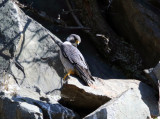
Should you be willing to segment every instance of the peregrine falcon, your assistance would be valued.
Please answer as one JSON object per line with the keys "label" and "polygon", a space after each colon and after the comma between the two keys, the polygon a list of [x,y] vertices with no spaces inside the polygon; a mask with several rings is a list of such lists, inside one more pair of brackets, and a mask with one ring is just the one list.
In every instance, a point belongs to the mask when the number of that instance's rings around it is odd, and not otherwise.
{"label": "peregrine falcon", "polygon": [[64,79],[71,74],[76,74],[82,79],[85,84],[85,85],[90,86],[94,80],[94,79],[91,74],[89,70],[88,66],[83,56],[79,50],[77,48],[77,44],[78,46],[81,41],[81,40],[80,36],[79,36],[75,34],[71,34],[61,46],[60,49],[61,49],[60,52],[60,58],[64,67],[67,72],[67,74],[64,78]]}

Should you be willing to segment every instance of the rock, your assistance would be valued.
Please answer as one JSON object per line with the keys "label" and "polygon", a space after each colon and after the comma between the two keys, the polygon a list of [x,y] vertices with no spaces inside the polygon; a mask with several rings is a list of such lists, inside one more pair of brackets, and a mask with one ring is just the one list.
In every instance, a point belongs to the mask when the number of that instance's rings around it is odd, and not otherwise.
{"label": "rock", "polygon": [[46,104],[38,102],[35,102],[35,106],[36,105],[40,108],[42,109],[44,115],[44,119],[46,118],[53,119],[71,119],[80,118],[76,115],[78,114],[76,114],[71,110],[57,103],[58,104]]}
{"label": "rock", "polygon": [[[107,12],[107,14],[110,16],[106,17],[110,20],[110,23],[120,35],[130,42],[135,45],[136,48],[140,53],[143,59],[144,66],[147,68],[147,67],[151,67],[155,65],[158,61],[160,57],[160,46],[159,48],[160,42],[160,34],[159,36],[160,28],[160,22],[159,24],[160,19],[159,15],[160,11],[160,7],[158,7],[160,4],[159,0],[155,0],[151,1],[149,0],[145,0],[137,1],[139,0],[122,1],[114,0],[116,1],[112,1],[111,6]],[[108,2],[107,0],[106,3]]]}
{"label": "rock", "polygon": [[[14,2],[10,1],[6,1],[0,0],[1,7],[0,8],[0,34],[1,52],[1,56],[5,56],[9,59],[4,59],[10,62],[10,66],[6,64],[4,68],[8,70],[5,70],[10,73],[17,79],[19,84],[24,87],[29,87],[31,88],[37,86],[44,92],[48,92],[61,87],[61,77],[63,77],[64,73],[63,67],[60,60],[59,59],[58,51],[58,47],[56,43],[48,36],[52,35],[55,40],[55,41],[60,42],[60,40],[41,25],[35,21],[31,18],[25,15],[22,10],[18,8],[18,7]],[[10,72],[7,68],[10,67]],[[4,60],[2,63],[5,62]]]}
{"label": "rock", "polygon": [[80,109],[83,110],[87,109],[94,110],[95,108],[100,106],[109,100],[115,98],[120,95],[124,92],[132,88],[136,90],[137,95],[139,95],[143,98],[142,99],[146,104],[149,108],[151,115],[158,115],[158,101],[155,95],[155,91],[149,86],[137,80],[130,79],[126,80],[118,79],[110,79],[104,80],[100,79],[96,79],[92,87],[83,86],[76,78],[71,77],[62,89],[62,96],[61,100],[63,100],[64,104],[65,106],[65,104],[69,107],[76,109]]}
{"label": "rock", "polygon": [[76,114],[71,110],[63,106],[57,102],[60,99],[59,94],[46,95],[40,88],[36,87],[36,91],[32,90],[34,89],[23,87],[19,87],[19,86],[14,79],[11,74],[6,74],[3,79],[0,80],[0,92],[1,90],[0,97],[0,115],[1,119],[52,119],[54,118],[59,119],[66,118],[70,119],[74,118],[78,118],[78,115]]}
{"label": "rock", "polygon": [[69,119],[78,118],[77,114],[76,114],[71,110],[67,108],[62,106],[62,105],[55,101],[54,103],[47,103],[36,100],[33,99],[28,97],[24,97],[18,96],[11,99],[11,97],[1,96],[0,99],[0,115],[1,119],[52,119],[57,118],[55,119],[60,119],[64,118],[65,119]]}
{"label": "rock", "polygon": [[44,119],[46,118],[51,119],[60,119],[65,118],[63,119],[68,118],[66,119],[78,118],[78,115],[76,114],[71,110],[63,106],[57,102],[57,100],[56,95],[48,95],[41,93],[40,94],[32,91],[28,89],[24,88],[22,88],[22,89],[18,91],[15,98],[14,99],[14,100],[19,102],[24,101],[28,103],[33,104],[40,108],[42,110]]}
{"label": "rock", "polygon": [[41,109],[34,105],[29,104],[25,102],[21,102],[23,103],[19,103],[19,104],[16,111],[17,117],[17,119],[43,119],[43,114]]}
{"label": "rock", "polygon": [[149,79],[149,83],[153,86],[153,88],[157,89],[158,80],[157,79],[154,73],[153,72],[153,68],[149,68],[151,69],[145,69],[144,72],[147,79]]}
{"label": "rock", "polygon": [[[32,95],[32,97],[29,97],[29,94],[31,95],[31,92],[29,93],[29,90],[28,93],[26,93],[27,89],[23,89],[22,91],[21,90],[21,95],[19,95],[20,93],[18,92],[16,97],[12,98],[15,100],[13,101],[24,102],[24,101],[30,104],[32,104],[42,110],[43,116],[44,119],[55,119],[53,118],[60,119],[64,118],[69,119],[78,118],[78,115],[76,114],[71,110],[63,106],[56,101],[54,96],[48,96],[50,95],[46,96],[48,95],[41,96],[37,94],[34,91],[34,95]],[[23,90],[24,94],[22,94],[22,93]],[[25,95],[28,94],[28,96]],[[45,99],[47,100],[44,100]]]}
{"label": "rock", "polygon": [[18,104],[19,103],[14,102],[14,104],[10,99],[6,98],[5,98],[1,96],[0,101],[0,115],[1,119],[16,119],[16,111],[15,111]]}
{"label": "rock", "polygon": [[141,98],[141,96],[137,91],[136,89],[129,89],[129,90],[124,92],[121,96],[118,97],[113,99],[100,107],[92,113],[83,118],[85,119],[151,119],[150,114],[149,108],[147,106],[143,101]]}
{"label": "rock", "polygon": [[[160,80],[160,61],[155,67],[153,70],[153,72],[157,79]],[[157,81],[157,83],[158,83],[158,82]]]}
{"label": "rock", "polygon": [[[57,102],[60,98],[59,92],[55,94],[50,92],[60,91],[63,83],[62,78],[64,75],[63,67],[61,63],[59,58],[58,53],[59,48],[55,42],[62,42],[41,25],[29,17],[20,9],[17,6],[13,1],[5,0],[6,1],[0,0],[0,56],[0,66],[3,66],[2,71],[3,72],[0,78],[2,78],[0,85],[1,85],[0,102],[0,116],[2,119],[41,118],[57,118],[79,118],[76,113],[69,109],[63,106]],[[113,83],[111,80],[105,81],[96,80],[96,81],[92,88],[84,86],[75,79],[75,83],[69,80],[67,86],[66,83],[62,89],[62,99],[63,103],[66,103],[66,106],[75,108],[92,111],[108,101],[113,98],[116,97],[133,86],[135,88],[141,91],[137,94],[141,94],[145,103],[148,105],[150,110],[152,114],[157,114],[156,110],[154,94],[151,89],[142,83],[138,82],[134,83],[131,81],[113,80]],[[106,78],[109,71],[105,70],[106,66],[104,62],[100,62],[99,56],[95,58],[91,57],[87,59],[92,60],[95,66],[91,67],[98,75],[103,74]],[[92,45],[91,51],[87,50],[86,52],[92,52],[95,56]],[[54,41],[48,36],[51,35],[54,39]],[[47,94],[53,94],[51,95],[45,95]]]}
{"label": "rock", "polygon": [[[101,91],[103,90],[95,89],[91,88],[87,86],[85,86],[79,82],[76,78],[72,77],[68,81],[66,85],[65,83],[61,90],[61,97],[62,97],[60,101],[61,103],[65,105],[66,102],[68,104],[66,105],[77,110],[94,110],[105,103],[111,99],[110,97],[106,96],[105,92]],[[91,102],[93,103],[90,103]]]}
{"label": "rock", "polygon": [[11,99],[7,97],[2,97],[1,95],[0,100],[0,108],[1,106],[0,115],[1,119],[43,119],[43,115],[41,109],[40,110],[37,106],[23,102],[15,102]]}
{"label": "rock", "polygon": [[[53,118],[59,119],[66,118],[68,119],[79,118],[77,114],[76,114],[71,110],[63,106],[56,101],[54,96],[52,95],[53,96],[43,94],[43,95],[32,91],[31,89],[23,88],[19,88],[19,90],[15,90],[17,91],[13,93],[11,89],[7,91],[1,92],[0,99],[0,115],[1,119],[55,119]],[[47,100],[42,100],[42,99],[46,99]]]}
{"label": "rock", "polygon": [[144,71],[147,77],[148,78],[155,89],[158,89],[158,80],[160,80],[160,61],[154,68],[146,69]]}

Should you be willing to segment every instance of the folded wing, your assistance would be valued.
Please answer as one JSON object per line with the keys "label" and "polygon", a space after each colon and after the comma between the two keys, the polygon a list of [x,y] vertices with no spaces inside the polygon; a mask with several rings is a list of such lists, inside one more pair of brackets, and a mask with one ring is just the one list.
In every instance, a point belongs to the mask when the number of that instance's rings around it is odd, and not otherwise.
{"label": "folded wing", "polygon": [[66,44],[63,44],[61,47],[62,55],[63,53],[64,57],[68,59],[70,63],[72,63],[74,65],[80,76],[84,81],[86,85],[89,85],[92,81],[90,80],[94,80],[93,77],[92,77],[87,64],[83,56],[79,50],[74,46]]}

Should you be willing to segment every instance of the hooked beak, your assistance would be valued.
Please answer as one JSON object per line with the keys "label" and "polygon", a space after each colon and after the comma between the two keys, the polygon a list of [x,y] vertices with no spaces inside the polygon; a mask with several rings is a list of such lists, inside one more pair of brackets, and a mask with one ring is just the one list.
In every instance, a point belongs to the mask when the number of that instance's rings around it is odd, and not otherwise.
{"label": "hooked beak", "polygon": [[77,40],[76,39],[76,43],[78,46],[80,42]]}

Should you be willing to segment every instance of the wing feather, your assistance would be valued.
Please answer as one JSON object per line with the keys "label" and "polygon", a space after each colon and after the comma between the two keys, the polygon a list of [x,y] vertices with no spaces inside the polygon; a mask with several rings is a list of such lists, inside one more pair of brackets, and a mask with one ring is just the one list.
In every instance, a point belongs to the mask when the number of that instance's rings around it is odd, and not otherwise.
{"label": "wing feather", "polygon": [[88,69],[88,67],[84,58],[80,51],[74,46],[66,44],[63,44],[61,48],[62,52],[62,53],[66,59],[67,58],[72,64],[78,65],[86,69]]}

